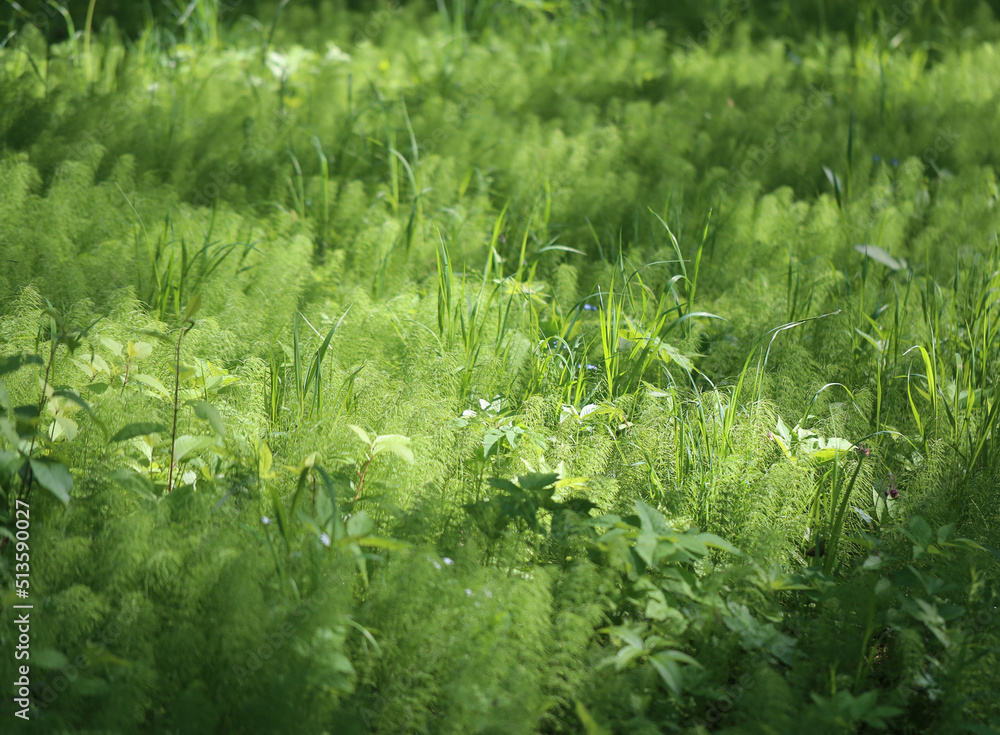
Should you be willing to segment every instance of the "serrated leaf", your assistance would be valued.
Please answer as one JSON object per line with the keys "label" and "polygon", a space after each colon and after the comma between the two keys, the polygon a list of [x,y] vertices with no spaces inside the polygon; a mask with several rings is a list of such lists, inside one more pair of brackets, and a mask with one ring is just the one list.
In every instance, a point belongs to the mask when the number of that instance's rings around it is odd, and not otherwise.
{"label": "serrated leaf", "polygon": [[32,458],[29,463],[33,474],[40,485],[48,490],[64,504],[69,504],[73,483],[72,477],[65,465],[55,461]]}

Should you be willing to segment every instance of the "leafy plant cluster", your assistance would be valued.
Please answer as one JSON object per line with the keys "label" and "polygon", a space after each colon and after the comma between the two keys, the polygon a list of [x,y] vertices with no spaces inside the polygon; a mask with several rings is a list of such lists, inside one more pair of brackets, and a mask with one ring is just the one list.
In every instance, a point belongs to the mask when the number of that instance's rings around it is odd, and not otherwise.
{"label": "leafy plant cluster", "polygon": [[[252,18],[200,0],[131,37],[89,21],[56,43],[22,17],[0,47],[0,642],[12,642],[11,605],[25,588],[32,603],[32,732],[802,732],[995,732],[1000,725],[997,690],[1000,247],[996,245],[997,188],[989,123],[995,113],[996,23],[983,8],[966,15],[934,2],[898,21],[868,3],[847,35],[830,23],[789,43],[761,31],[767,14],[678,10],[678,28],[712,27],[708,40],[653,23],[659,7],[640,3],[414,3],[347,14],[338,3],[280,3]],[[787,5],[778,20],[797,32],[815,24],[814,11]],[[30,541],[20,537],[16,509],[30,506]],[[19,582],[16,563],[30,542],[31,576]],[[14,659],[2,658],[0,680],[13,681]]]}

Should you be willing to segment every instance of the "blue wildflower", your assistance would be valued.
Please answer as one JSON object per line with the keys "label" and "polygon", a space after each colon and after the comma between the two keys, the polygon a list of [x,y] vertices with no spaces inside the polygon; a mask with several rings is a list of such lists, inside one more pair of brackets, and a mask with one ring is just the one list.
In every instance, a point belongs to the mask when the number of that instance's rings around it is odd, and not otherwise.
{"label": "blue wildflower", "polygon": [[900,165],[900,160],[896,158],[892,158],[890,162],[892,166],[897,167]]}
{"label": "blue wildflower", "polygon": [[872,158],[875,163],[879,163],[881,160],[879,155],[877,154],[873,154]]}
{"label": "blue wildflower", "polygon": [[593,311],[597,310],[597,307],[591,304],[585,302],[584,307],[583,305],[584,310]]}

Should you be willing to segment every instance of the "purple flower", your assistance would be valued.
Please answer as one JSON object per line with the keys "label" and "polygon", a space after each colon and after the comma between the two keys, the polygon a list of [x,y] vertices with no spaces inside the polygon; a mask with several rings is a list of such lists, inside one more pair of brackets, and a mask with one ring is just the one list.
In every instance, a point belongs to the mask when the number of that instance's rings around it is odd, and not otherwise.
{"label": "purple flower", "polygon": [[899,495],[899,491],[896,485],[896,479],[894,474],[890,473],[888,479],[888,485],[885,494],[886,498],[897,499]]}
{"label": "purple flower", "polygon": [[854,447],[854,451],[858,454],[866,457],[870,456],[870,449],[859,443],[859,444]]}

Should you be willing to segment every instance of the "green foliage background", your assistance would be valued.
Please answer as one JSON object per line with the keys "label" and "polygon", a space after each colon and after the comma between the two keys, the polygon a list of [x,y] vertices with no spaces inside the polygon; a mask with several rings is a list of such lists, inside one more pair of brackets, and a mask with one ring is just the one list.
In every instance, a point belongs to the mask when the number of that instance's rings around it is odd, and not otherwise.
{"label": "green foliage background", "polygon": [[9,6],[0,58],[0,600],[0,683],[16,680],[17,503],[30,501],[31,721],[15,720],[9,696],[0,714],[17,731],[48,733],[431,732],[995,732],[999,726],[997,665],[1000,274],[995,146],[999,25],[987,3],[661,4],[649,2],[195,3],[157,6]]}

